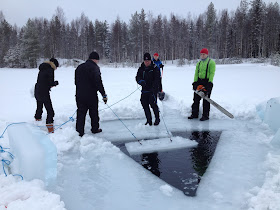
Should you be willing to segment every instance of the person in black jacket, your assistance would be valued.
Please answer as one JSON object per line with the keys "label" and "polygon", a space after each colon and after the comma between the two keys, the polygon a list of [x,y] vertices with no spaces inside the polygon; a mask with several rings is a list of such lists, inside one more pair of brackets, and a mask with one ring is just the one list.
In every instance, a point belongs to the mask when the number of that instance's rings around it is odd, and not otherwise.
{"label": "person in black jacket", "polygon": [[49,93],[51,88],[58,85],[58,81],[54,81],[54,70],[56,70],[59,65],[58,61],[54,58],[51,58],[50,61],[43,62],[39,67],[39,71],[38,75],[37,82],[35,85],[35,96],[37,103],[37,107],[36,111],[35,116],[34,115],[36,121],[41,121],[43,110],[43,106],[45,106],[47,113],[46,124],[49,132],[52,133],[54,132],[53,123],[53,118],[55,114],[53,109],[52,102],[50,97],[50,93]]}
{"label": "person in black jacket", "polygon": [[159,110],[159,109],[157,105],[157,93],[161,91],[160,84],[160,71],[158,67],[151,60],[151,56],[149,53],[145,53],[144,56],[144,61],[139,68],[136,77],[136,82],[142,86],[142,92],[140,101],[144,110],[147,121],[145,125],[149,124],[151,127],[152,123],[152,118],[149,105],[152,108],[155,116],[155,120],[154,125],[158,125],[160,123]]}
{"label": "person in black jacket", "polygon": [[93,52],[89,55],[89,59],[84,63],[78,66],[75,71],[76,98],[77,108],[77,113],[76,130],[79,134],[79,136],[83,137],[84,133],[85,120],[88,109],[91,120],[91,129],[92,133],[99,133],[103,131],[99,127],[98,102],[97,90],[99,91],[103,97],[103,100],[106,105],[107,101],[107,96],[105,92],[101,77],[100,67],[97,65],[99,61],[99,56],[97,52]]}

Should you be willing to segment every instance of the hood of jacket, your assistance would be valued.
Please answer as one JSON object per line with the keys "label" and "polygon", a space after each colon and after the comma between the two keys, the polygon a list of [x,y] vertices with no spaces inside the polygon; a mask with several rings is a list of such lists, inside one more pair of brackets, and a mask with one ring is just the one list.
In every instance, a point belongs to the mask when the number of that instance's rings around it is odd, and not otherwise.
{"label": "hood of jacket", "polygon": [[41,65],[40,63],[39,70],[43,70],[49,68],[50,67],[55,70],[56,70],[56,67],[54,63],[50,61],[47,61],[43,62]]}

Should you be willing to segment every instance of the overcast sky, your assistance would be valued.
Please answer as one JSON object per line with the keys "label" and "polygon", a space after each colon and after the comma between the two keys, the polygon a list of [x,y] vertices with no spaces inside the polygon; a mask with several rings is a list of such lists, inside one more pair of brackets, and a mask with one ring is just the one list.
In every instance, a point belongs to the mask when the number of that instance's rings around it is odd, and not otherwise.
{"label": "overcast sky", "polygon": [[[43,17],[50,20],[54,14],[56,9],[58,6],[63,9],[67,23],[80,16],[82,12],[91,20],[98,20],[102,21],[107,20],[109,24],[116,20],[117,16],[122,20],[128,23],[129,20],[136,11],[140,12],[142,8],[143,8],[147,14],[150,10],[154,17],[160,14],[165,15],[169,18],[170,13],[187,18],[189,13],[193,17],[205,12],[211,1],[205,0],[167,0],[147,1],[143,0],[139,1],[127,0],[111,0],[107,1],[97,0],[44,0],[46,1],[38,0],[0,0],[0,11],[2,11],[7,21],[12,25],[16,24],[21,27],[26,24],[28,18]],[[230,11],[235,10],[239,5],[241,0],[212,0],[217,11],[218,12],[223,9],[227,9]],[[271,2],[273,3],[278,2],[278,5],[280,0],[262,0],[267,3]]]}

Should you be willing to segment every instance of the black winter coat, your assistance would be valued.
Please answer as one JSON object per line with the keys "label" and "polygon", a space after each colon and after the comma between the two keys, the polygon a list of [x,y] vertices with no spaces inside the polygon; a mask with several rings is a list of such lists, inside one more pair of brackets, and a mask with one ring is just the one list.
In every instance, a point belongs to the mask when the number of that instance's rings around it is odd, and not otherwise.
{"label": "black winter coat", "polygon": [[76,95],[76,99],[79,100],[87,101],[92,100],[96,100],[97,92],[98,91],[100,92],[102,96],[106,95],[103,84],[101,76],[100,68],[99,67],[96,63],[91,60],[87,60],[86,62],[78,66],[76,70],[75,71],[75,75]]}
{"label": "black winter coat", "polygon": [[161,84],[160,71],[156,64],[155,64],[152,62],[150,66],[146,67],[144,63],[144,61],[139,68],[136,76],[136,80],[138,84],[142,83],[139,81],[144,80],[145,82],[143,86],[142,84],[142,91],[143,93],[148,92],[152,92],[156,94],[157,93],[161,91]]}
{"label": "black winter coat", "polygon": [[51,62],[47,62],[49,61],[42,63],[39,67],[39,71],[37,79],[37,83],[35,85],[35,95],[36,99],[42,99],[48,96],[50,91],[51,87],[55,86],[58,84],[57,81],[54,81],[54,70],[56,69],[55,65]]}

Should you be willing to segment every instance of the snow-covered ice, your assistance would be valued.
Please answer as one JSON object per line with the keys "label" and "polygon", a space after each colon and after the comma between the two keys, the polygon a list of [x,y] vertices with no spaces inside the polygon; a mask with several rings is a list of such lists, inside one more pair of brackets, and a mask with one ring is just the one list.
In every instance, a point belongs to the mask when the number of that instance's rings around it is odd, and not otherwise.
{"label": "snow-covered ice", "polygon": [[[185,131],[222,131],[215,153],[209,166],[199,184],[196,197],[185,196],[181,191],[171,186],[148,171],[129,157],[124,154],[110,142],[130,142],[134,140],[132,135],[103,103],[99,102],[102,133],[94,135],[90,134],[90,120],[87,116],[85,130],[86,134],[80,139],[75,130],[75,123],[69,122],[49,136],[51,140],[57,147],[57,185],[46,188],[40,180],[22,181],[17,177],[0,175],[0,209],[29,209],[105,209],[172,209],[178,210],[187,208],[192,210],[211,209],[225,209],[229,210],[244,209],[268,209],[279,210],[280,190],[279,184],[280,176],[280,148],[274,145],[277,141],[279,134],[262,121],[266,112],[266,104],[270,99],[279,97],[278,85],[280,76],[280,68],[271,65],[259,64],[217,65],[213,91],[211,98],[228,110],[236,117],[233,121],[211,106],[210,120],[202,123],[198,120],[191,121],[186,118],[190,114],[193,95],[191,83],[194,75],[195,65],[180,67],[167,62],[163,78],[163,89],[168,96],[168,100],[159,103],[161,114],[170,132]],[[140,92],[135,81],[136,68],[110,68],[101,66],[102,77],[109,100],[107,104],[111,105],[138,90],[126,99],[112,106],[113,111],[118,115],[138,139],[150,139],[168,137],[166,130],[162,122],[159,126],[144,126],[145,121],[143,112],[140,102]],[[36,103],[31,93],[37,78],[38,69],[5,69],[0,69],[0,90],[2,102],[0,112],[0,131],[5,130],[7,122],[26,122],[34,125],[34,115]],[[75,113],[76,107],[75,101],[74,68],[66,67],[60,67],[54,74],[60,85],[52,89],[51,95],[55,112],[55,124],[60,125],[68,120]],[[0,140],[0,146],[9,147],[9,136],[5,133]],[[11,164],[12,173],[16,173],[17,168]],[[44,121],[37,124],[44,127]],[[44,111],[43,121],[47,115]]]}

